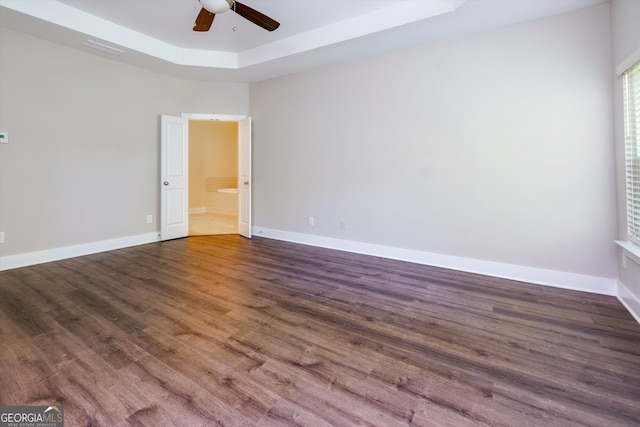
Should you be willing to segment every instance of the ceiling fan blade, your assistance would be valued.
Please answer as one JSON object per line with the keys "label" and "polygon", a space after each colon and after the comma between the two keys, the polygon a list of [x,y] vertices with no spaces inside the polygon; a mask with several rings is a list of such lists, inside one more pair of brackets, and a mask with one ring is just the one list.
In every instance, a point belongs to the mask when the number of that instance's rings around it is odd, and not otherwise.
{"label": "ceiling fan blade", "polygon": [[269,31],[273,31],[278,28],[280,24],[278,22],[256,10],[237,1],[234,1],[233,10],[240,15],[246,19],[263,28]]}
{"label": "ceiling fan blade", "polygon": [[192,31],[205,32],[209,30],[216,15],[208,11],[204,8],[202,8],[197,17]]}

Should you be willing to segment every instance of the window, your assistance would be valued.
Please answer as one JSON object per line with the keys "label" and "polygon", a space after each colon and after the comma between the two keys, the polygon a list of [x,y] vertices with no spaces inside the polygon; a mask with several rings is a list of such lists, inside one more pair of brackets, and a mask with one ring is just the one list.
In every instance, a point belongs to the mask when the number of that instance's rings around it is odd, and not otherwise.
{"label": "window", "polygon": [[627,204],[628,232],[628,240],[634,243],[640,245],[640,144],[638,138],[640,135],[640,60],[623,73],[624,101],[625,141],[626,196]]}

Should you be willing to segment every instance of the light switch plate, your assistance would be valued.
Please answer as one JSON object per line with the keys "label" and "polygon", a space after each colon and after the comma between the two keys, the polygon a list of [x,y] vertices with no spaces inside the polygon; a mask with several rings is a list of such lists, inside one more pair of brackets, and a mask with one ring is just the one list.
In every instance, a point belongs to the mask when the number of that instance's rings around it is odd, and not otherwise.
{"label": "light switch plate", "polygon": [[9,142],[9,136],[8,132],[0,132],[0,143],[5,143],[5,144]]}

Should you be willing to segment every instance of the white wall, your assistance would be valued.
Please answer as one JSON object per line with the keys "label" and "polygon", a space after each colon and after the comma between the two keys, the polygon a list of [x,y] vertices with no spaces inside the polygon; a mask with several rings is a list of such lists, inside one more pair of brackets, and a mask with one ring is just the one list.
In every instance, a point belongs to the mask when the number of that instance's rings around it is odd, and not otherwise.
{"label": "white wall", "polygon": [[[616,207],[613,138],[609,4],[605,4],[572,13],[412,49],[252,84],[250,88],[251,115],[254,119],[254,225],[265,229],[321,236],[507,264],[616,280]],[[339,229],[340,218],[348,221],[348,230]],[[315,216],[315,227],[306,224],[309,215]]]}
{"label": "white wall", "polygon": [[[637,49],[640,48],[640,2],[633,0],[614,0],[611,5],[612,48],[613,52],[613,69],[616,67]],[[615,145],[617,150],[618,190],[619,238],[626,241],[626,222],[624,149],[622,83],[612,70],[614,77]],[[636,317],[640,322],[640,259],[620,249],[619,264],[619,275],[620,283],[624,289],[620,293],[624,302],[635,313]],[[626,266],[621,265],[623,255],[626,261]]]}
{"label": "white wall", "polygon": [[[0,231],[6,232],[6,242],[0,246],[1,257],[141,235],[158,232],[157,219],[159,209],[159,115],[189,113],[248,114],[248,85],[188,81],[167,77],[92,54],[54,44],[16,32],[2,29],[0,35],[0,130],[9,132],[10,144],[0,146]],[[146,224],[147,214],[154,215],[154,223]]]}

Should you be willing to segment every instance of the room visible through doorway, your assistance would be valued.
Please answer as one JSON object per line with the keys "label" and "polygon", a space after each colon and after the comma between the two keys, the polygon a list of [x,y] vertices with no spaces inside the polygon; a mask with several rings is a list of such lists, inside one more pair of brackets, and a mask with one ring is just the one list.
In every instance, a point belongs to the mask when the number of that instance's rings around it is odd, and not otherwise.
{"label": "room visible through doorway", "polygon": [[238,233],[238,121],[202,120],[191,120],[189,122],[189,232],[189,236],[202,235],[233,234]]}

